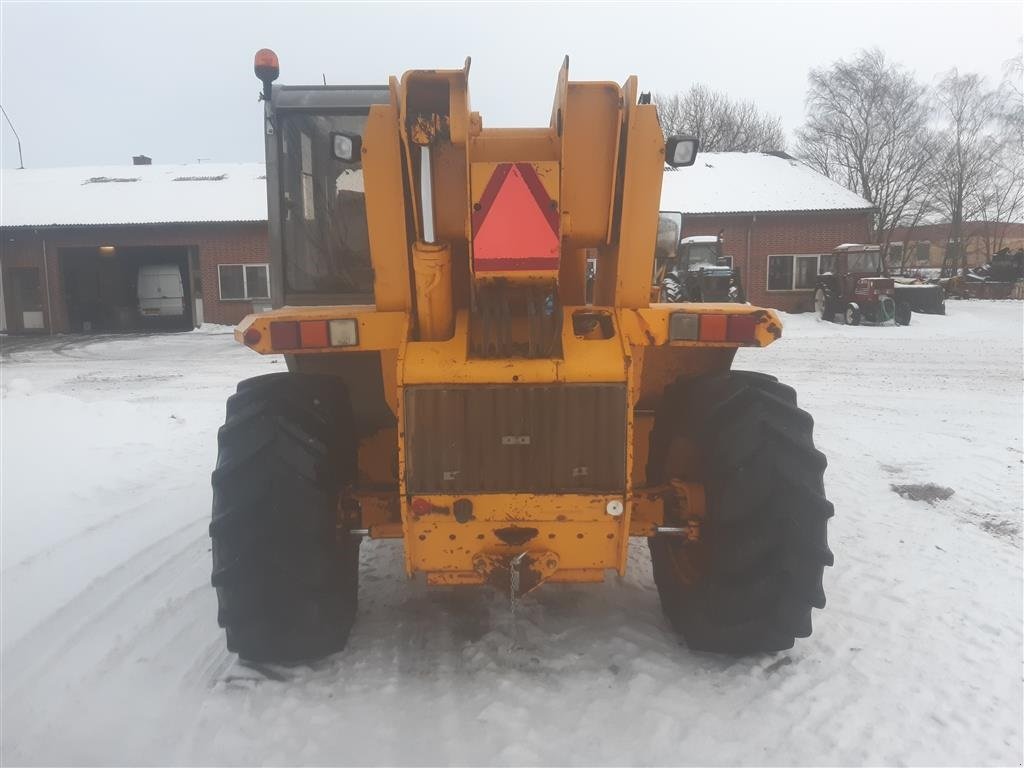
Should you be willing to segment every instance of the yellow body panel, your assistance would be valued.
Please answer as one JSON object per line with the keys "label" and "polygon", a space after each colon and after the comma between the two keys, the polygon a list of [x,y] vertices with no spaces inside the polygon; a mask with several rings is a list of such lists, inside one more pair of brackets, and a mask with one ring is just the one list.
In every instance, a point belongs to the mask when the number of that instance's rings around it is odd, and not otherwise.
{"label": "yellow body panel", "polygon": [[[420,515],[410,514],[406,524],[409,533],[406,537],[407,558],[412,571],[439,572],[449,571],[462,572],[473,571],[473,555],[480,551],[510,554],[525,551],[557,551],[560,568],[592,570],[621,569],[618,543],[628,537],[628,527],[621,517],[608,516],[606,509],[608,501],[622,498],[611,496],[495,494],[472,496],[473,516],[460,522],[453,515],[455,501],[468,497],[432,495],[417,498],[417,506],[428,506],[432,511]],[[504,532],[514,528],[532,534],[530,539],[522,543],[510,544],[494,532]]]}
{"label": "yellow body panel", "polygon": [[[405,257],[411,245],[404,227],[395,226],[395,221],[404,221],[408,212],[403,187],[403,166],[396,106],[375,105],[370,110],[364,136],[362,157],[368,233],[375,249]],[[393,267],[386,270],[376,270],[374,274],[374,293],[376,308],[381,311],[407,311],[411,308],[409,260],[405,258],[394,258]]]}
{"label": "yellow body panel", "polygon": [[563,358],[533,359],[499,359],[470,357],[468,341],[468,312],[460,311],[455,320],[455,332],[450,340],[439,342],[410,341],[406,346],[401,380],[403,384],[541,383],[556,382],[620,382],[626,379],[621,335],[611,339],[583,340],[572,333],[571,313],[574,308],[563,308],[568,320],[562,322]]}
{"label": "yellow body panel", "polygon": [[[391,102],[369,108],[362,153],[368,231],[374,278],[374,304],[281,308],[247,317],[236,329],[236,338],[262,354],[286,352],[299,369],[332,355],[340,371],[355,353],[379,366],[379,385],[394,420],[359,436],[358,479],[343,501],[358,510],[360,524],[373,538],[404,538],[406,571],[427,573],[430,584],[491,584],[521,555],[530,559],[534,581],[601,581],[607,569],[625,573],[629,536],[653,536],[663,521],[666,493],[688,498],[695,531],[699,529],[700,489],[646,488],[646,470],[654,413],[666,386],[677,379],[728,369],[738,346],[767,346],[782,334],[777,313],[741,304],[651,304],[651,285],[665,144],[653,104],[640,103],[635,77],[624,82],[569,82],[567,61],[559,72],[550,126],[542,128],[488,128],[469,107],[468,63],[462,70],[417,70],[391,82]],[[564,393],[577,384],[627,393],[621,419],[613,412],[609,421],[625,435],[622,487],[614,492],[533,492],[411,493],[407,484],[407,442],[457,440],[443,422],[432,434],[413,434],[406,420],[405,397],[412,387],[474,386],[508,388],[548,385]],[[557,212],[562,243],[558,270],[517,270],[472,274],[472,213],[498,163],[531,163]],[[358,345],[322,349],[273,349],[271,323],[356,318]],[[754,315],[756,335],[748,343],[669,339],[670,319],[676,313]],[[555,324],[544,356],[494,355],[475,346],[481,324],[498,317],[511,335],[533,334],[538,312]],[[432,207],[420,200],[421,172],[429,159]],[[588,259],[597,257],[591,305],[587,305]],[[434,240],[426,243],[424,211],[433,208]],[[545,299],[530,319],[521,308],[539,295]],[[521,303],[483,305],[504,291]]]}
{"label": "yellow body panel", "polygon": [[[234,335],[237,342],[246,343],[244,334],[251,329],[260,332],[260,341],[247,345],[255,351],[265,354],[272,354],[285,352],[297,354],[336,354],[342,351],[396,350],[407,337],[409,324],[409,315],[404,312],[378,312],[371,306],[336,306],[288,307],[248,316],[235,328]],[[305,349],[274,349],[271,344],[269,323],[284,321],[303,321],[351,318],[357,318],[359,344],[354,347],[336,347]]]}
{"label": "yellow body panel", "polygon": [[621,125],[620,107],[621,93],[618,85],[611,82],[589,82],[585,83],[568,83],[563,119],[564,129],[562,141],[562,207],[568,213],[569,225],[565,240],[565,248],[592,247],[610,241],[615,198],[615,184],[618,166]]}

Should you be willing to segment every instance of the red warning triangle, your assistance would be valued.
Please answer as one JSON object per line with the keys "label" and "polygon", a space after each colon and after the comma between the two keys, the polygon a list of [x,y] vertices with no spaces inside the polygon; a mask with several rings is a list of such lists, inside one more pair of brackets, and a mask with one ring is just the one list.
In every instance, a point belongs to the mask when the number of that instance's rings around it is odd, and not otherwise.
{"label": "red warning triangle", "polygon": [[[477,271],[497,270],[558,269],[560,240],[549,219],[541,208],[542,203],[525,178],[518,164],[496,168],[491,182],[500,181],[500,186],[475,229],[473,241],[474,264]],[[538,181],[534,186],[543,190]],[[528,172],[534,172],[532,167],[528,167]]]}

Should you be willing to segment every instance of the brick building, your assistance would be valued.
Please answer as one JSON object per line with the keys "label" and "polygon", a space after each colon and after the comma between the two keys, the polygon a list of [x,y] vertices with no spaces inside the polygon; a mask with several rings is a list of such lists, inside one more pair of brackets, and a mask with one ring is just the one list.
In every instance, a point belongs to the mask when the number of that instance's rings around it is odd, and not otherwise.
{"label": "brick building", "polygon": [[[47,332],[186,328],[206,322],[232,324],[269,302],[269,275],[266,227],[266,190],[263,164],[157,166],[145,164],[146,158],[136,158],[143,164],[117,167],[3,170],[0,212],[0,330]],[[138,306],[137,285],[143,265],[177,268],[181,284],[183,312],[171,317],[144,317]]]}
{"label": "brick building", "polygon": [[[232,324],[269,303],[271,277],[268,262],[265,172],[263,164],[146,165],[147,158],[137,158],[142,164],[116,167],[3,170],[0,200],[0,330],[38,332],[187,328],[205,322]],[[683,235],[723,235],[725,252],[739,269],[750,302],[791,311],[811,310],[818,258],[843,242],[866,241],[870,234],[873,210],[870,203],[787,156],[752,153],[704,153],[693,167],[665,172],[661,209],[683,212]],[[183,286],[185,313],[175,318],[142,317],[135,289],[142,265],[177,266]]]}
{"label": "brick building", "polygon": [[[894,231],[889,251],[890,264],[903,266],[907,269],[941,268],[947,253],[952,225],[948,223],[920,224],[912,228],[899,228]],[[967,267],[976,267],[990,263],[992,254],[1002,248],[1018,249],[1024,247],[1024,223],[1007,222],[966,221],[961,228]]]}
{"label": "brick building", "polygon": [[665,170],[660,208],[683,213],[683,236],[722,234],[724,252],[738,270],[750,303],[795,312],[812,310],[814,285],[820,257],[842,243],[870,242],[874,211],[871,203],[783,153],[700,153],[693,167]]}

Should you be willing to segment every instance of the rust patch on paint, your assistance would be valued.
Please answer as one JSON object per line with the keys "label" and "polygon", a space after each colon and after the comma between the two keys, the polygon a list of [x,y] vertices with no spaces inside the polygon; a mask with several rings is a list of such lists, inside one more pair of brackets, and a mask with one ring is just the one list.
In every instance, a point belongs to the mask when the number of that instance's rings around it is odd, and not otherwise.
{"label": "rust patch on paint", "polygon": [[777,323],[772,321],[768,312],[761,310],[754,313],[754,318],[756,323],[765,325],[765,330],[776,340],[782,337],[782,327]]}

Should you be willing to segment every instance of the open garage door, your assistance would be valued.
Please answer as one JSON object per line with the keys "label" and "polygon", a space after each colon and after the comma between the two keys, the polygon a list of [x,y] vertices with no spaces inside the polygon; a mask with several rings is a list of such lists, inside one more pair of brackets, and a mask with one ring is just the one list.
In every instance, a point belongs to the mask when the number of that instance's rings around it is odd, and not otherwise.
{"label": "open garage door", "polygon": [[59,249],[63,290],[70,330],[80,332],[103,331],[156,331],[187,330],[193,327],[192,283],[187,248],[183,246],[120,247],[108,246]]}

